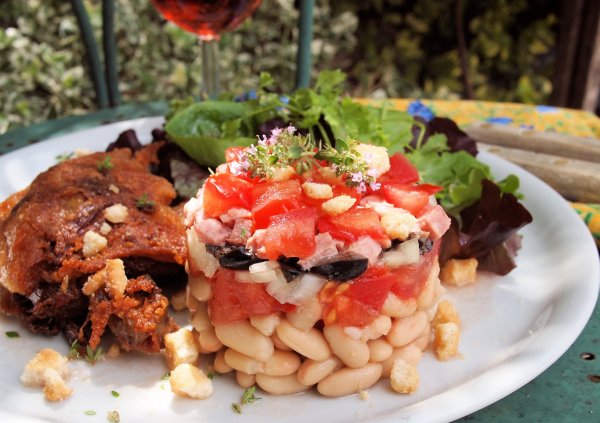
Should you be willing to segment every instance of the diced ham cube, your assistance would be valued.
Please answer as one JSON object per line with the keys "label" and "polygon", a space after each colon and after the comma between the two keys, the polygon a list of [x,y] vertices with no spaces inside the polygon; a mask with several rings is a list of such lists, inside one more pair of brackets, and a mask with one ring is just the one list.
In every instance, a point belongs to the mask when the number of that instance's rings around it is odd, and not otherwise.
{"label": "diced ham cube", "polygon": [[203,188],[198,191],[197,197],[190,198],[190,199],[184,206],[183,211],[184,219],[184,223],[186,227],[191,227],[194,223],[197,215],[200,219],[204,217],[203,208],[203,204],[202,200],[203,196]]}
{"label": "diced ham cube", "polygon": [[258,258],[266,258],[265,254],[266,254],[264,243],[266,233],[266,229],[258,229],[247,239],[246,244],[246,248],[255,254]]}
{"label": "diced ham cube", "polygon": [[435,205],[418,218],[418,223],[423,231],[430,233],[430,238],[434,240],[439,239],[448,229],[450,227],[451,221],[443,209],[440,205]]}
{"label": "diced ham cube", "polygon": [[301,260],[298,263],[305,271],[320,263],[338,254],[338,250],[336,246],[336,243],[329,233],[321,233],[316,235],[315,240],[316,246],[315,251],[312,255]]}
{"label": "diced ham cube", "polygon": [[194,223],[194,228],[201,243],[219,245],[223,245],[232,232],[232,229],[222,223],[218,220],[213,218],[207,219],[196,219]]}
{"label": "diced ham cube", "polygon": [[252,220],[240,218],[236,219],[231,233],[227,240],[229,243],[237,245],[246,245],[247,240],[251,237],[252,224]]}
{"label": "diced ham cube", "polygon": [[369,259],[369,264],[374,264],[382,250],[382,248],[379,243],[372,238],[368,236],[361,236],[358,240],[354,242],[349,245],[347,251],[360,255]]}
{"label": "diced ham cube", "polygon": [[251,219],[252,216],[250,210],[243,208],[232,208],[227,211],[219,216],[220,221],[227,225],[233,225],[237,219]]}

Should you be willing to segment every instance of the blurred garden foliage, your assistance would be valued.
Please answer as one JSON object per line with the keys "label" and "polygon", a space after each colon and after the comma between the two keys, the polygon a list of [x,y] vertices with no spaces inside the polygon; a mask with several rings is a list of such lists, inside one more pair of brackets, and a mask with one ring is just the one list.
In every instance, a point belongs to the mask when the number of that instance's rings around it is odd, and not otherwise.
{"label": "blurred garden foliage", "polygon": [[[313,48],[314,74],[322,69],[340,68],[349,74],[348,95],[368,97],[460,98],[464,91],[455,23],[455,0],[375,0],[367,2],[348,0],[316,0]],[[2,0],[0,19],[0,133],[25,125],[67,115],[95,110],[95,94],[88,73],[79,31],[70,3],[64,0]],[[551,91],[557,27],[557,3],[543,0],[463,0],[462,4],[463,28],[468,50],[468,71],[475,99],[544,103]],[[198,95],[200,82],[199,48],[195,37],[164,21],[152,7],[149,0],[118,0],[116,23],[120,89],[123,102],[140,102]],[[240,92],[256,87],[259,71],[268,71],[274,76],[282,92],[291,90],[294,86],[298,13],[292,0],[264,0],[254,16],[235,31],[222,36],[220,54],[223,89]],[[85,4],[99,38],[101,23],[101,0],[86,0]]]}

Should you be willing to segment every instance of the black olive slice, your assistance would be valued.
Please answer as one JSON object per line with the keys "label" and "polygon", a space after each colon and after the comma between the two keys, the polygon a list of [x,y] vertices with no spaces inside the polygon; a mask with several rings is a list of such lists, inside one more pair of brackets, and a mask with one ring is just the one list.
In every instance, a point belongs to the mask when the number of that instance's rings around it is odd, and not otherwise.
{"label": "black olive slice", "polygon": [[425,238],[420,238],[419,241],[419,255],[423,255],[429,252],[433,247],[433,242],[431,239]]}
{"label": "black olive slice", "polygon": [[355,278],[359,276],[366,271],[368,264],[368,259],[357,254],[343,254],[335,257],[326,263],[322,263],[311,268],[310,271],[316,274],[326,277],[327,279],[342,282]]}
{"label": "black olive slice", "polygon": [[287,258],[282,256],[278,260],[279,264],[280,262],[281,269],[287,281],[290,282],[300,275],[300,274],[304,272],[298,263],[299,259],[300,258],[294,257]]}
{"label": "black olive slice", "polygon": [[206,246],[206,250],[219,260],[220,267],[236,270],[247,270],[253,264],[266,261],[257,257],[244,247],[228,244],[223,246],[207,244]]}

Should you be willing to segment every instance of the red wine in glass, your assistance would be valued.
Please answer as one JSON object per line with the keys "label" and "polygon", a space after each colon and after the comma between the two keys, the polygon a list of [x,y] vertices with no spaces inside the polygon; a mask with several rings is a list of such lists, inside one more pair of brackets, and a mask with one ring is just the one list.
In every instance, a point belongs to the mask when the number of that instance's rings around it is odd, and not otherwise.
{"label": "red wine in glass", "polygon": [[153,5],[165,18],[185,30],[198,35],[202,46],[203,94],[214,99],[218,94],[219,89],[217,55],[217,42],[223,32],[230,31],[234,29],[248,17],[260,4],[262,0],[152,0]]}

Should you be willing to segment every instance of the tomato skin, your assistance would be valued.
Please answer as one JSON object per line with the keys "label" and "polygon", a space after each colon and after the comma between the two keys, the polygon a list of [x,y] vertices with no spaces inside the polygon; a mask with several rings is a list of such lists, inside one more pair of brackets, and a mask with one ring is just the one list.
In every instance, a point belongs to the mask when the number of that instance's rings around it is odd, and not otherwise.
{"label": "tomato skin", "polygon": [[257,184],[252,189],[252,210],[254,225],[254,229],[263,229],[267,227],[271,216],[284,213],[302,207],[302,189],[299,181],[295,179],[286,181]]}
{"label": "tomato skin", "polygon": [[217,217],[233,208],[239,207],[249,209],[251,202],[251,196],[252,184],[245,180],[237,177],[229,173],[220,173],[211,176],[206,182],[204,186],[203,205],[205,215],[209,217]]}
{"label": "tomato skin", "polygon": [[295,306],[290,304],[281,304],[267,293],[265,284],[255,283],[242,283],[235,280],[235,274],[232,270],[220,268],[211,283],[213,292],[213,296],[208,303],[210,317],[213,324],[228,324],[247,319],[253,316],[261,316],[280,311],[285,312],[290,312],[295,310]]}
{"label": "tomato skin", "polygon": [[386,200],[395,206],[406,210],[417,217],[420,216],[429,204],[429,199],[431,195],[441,190],[441,187],[429,184],[411,185],[398,184],[394,183],[387,183],[382,185],[381,192]]}
{"label": "tomato skin", "polygon": [[316,246],[315,235],[316,237],[316,223],[317,217],[316,210],[311,207],[307,207],[272,216],[269,221],[264,240],[264,245],[267,258],[275,260],[280,256],[305,258],[314,253]]}
{"label": "tomato skin", "polygon": [[319,232],[330,232],[332,237],[346,241],[352,242],[363,236],[369,236],[383,245],[389,244],[389,238],[386,234],[380,222],[378,214],[371,208],[353,208],[336,216],[323,217],[319,220],[318,225]]}
{"label": "tomato skin", "polygon": [[419,174],[417,168],[401,153],[396,153],[390,157],[390,169],[383,177],[384,179],[394,183],[405,184],[411,184],[419,181]]}

